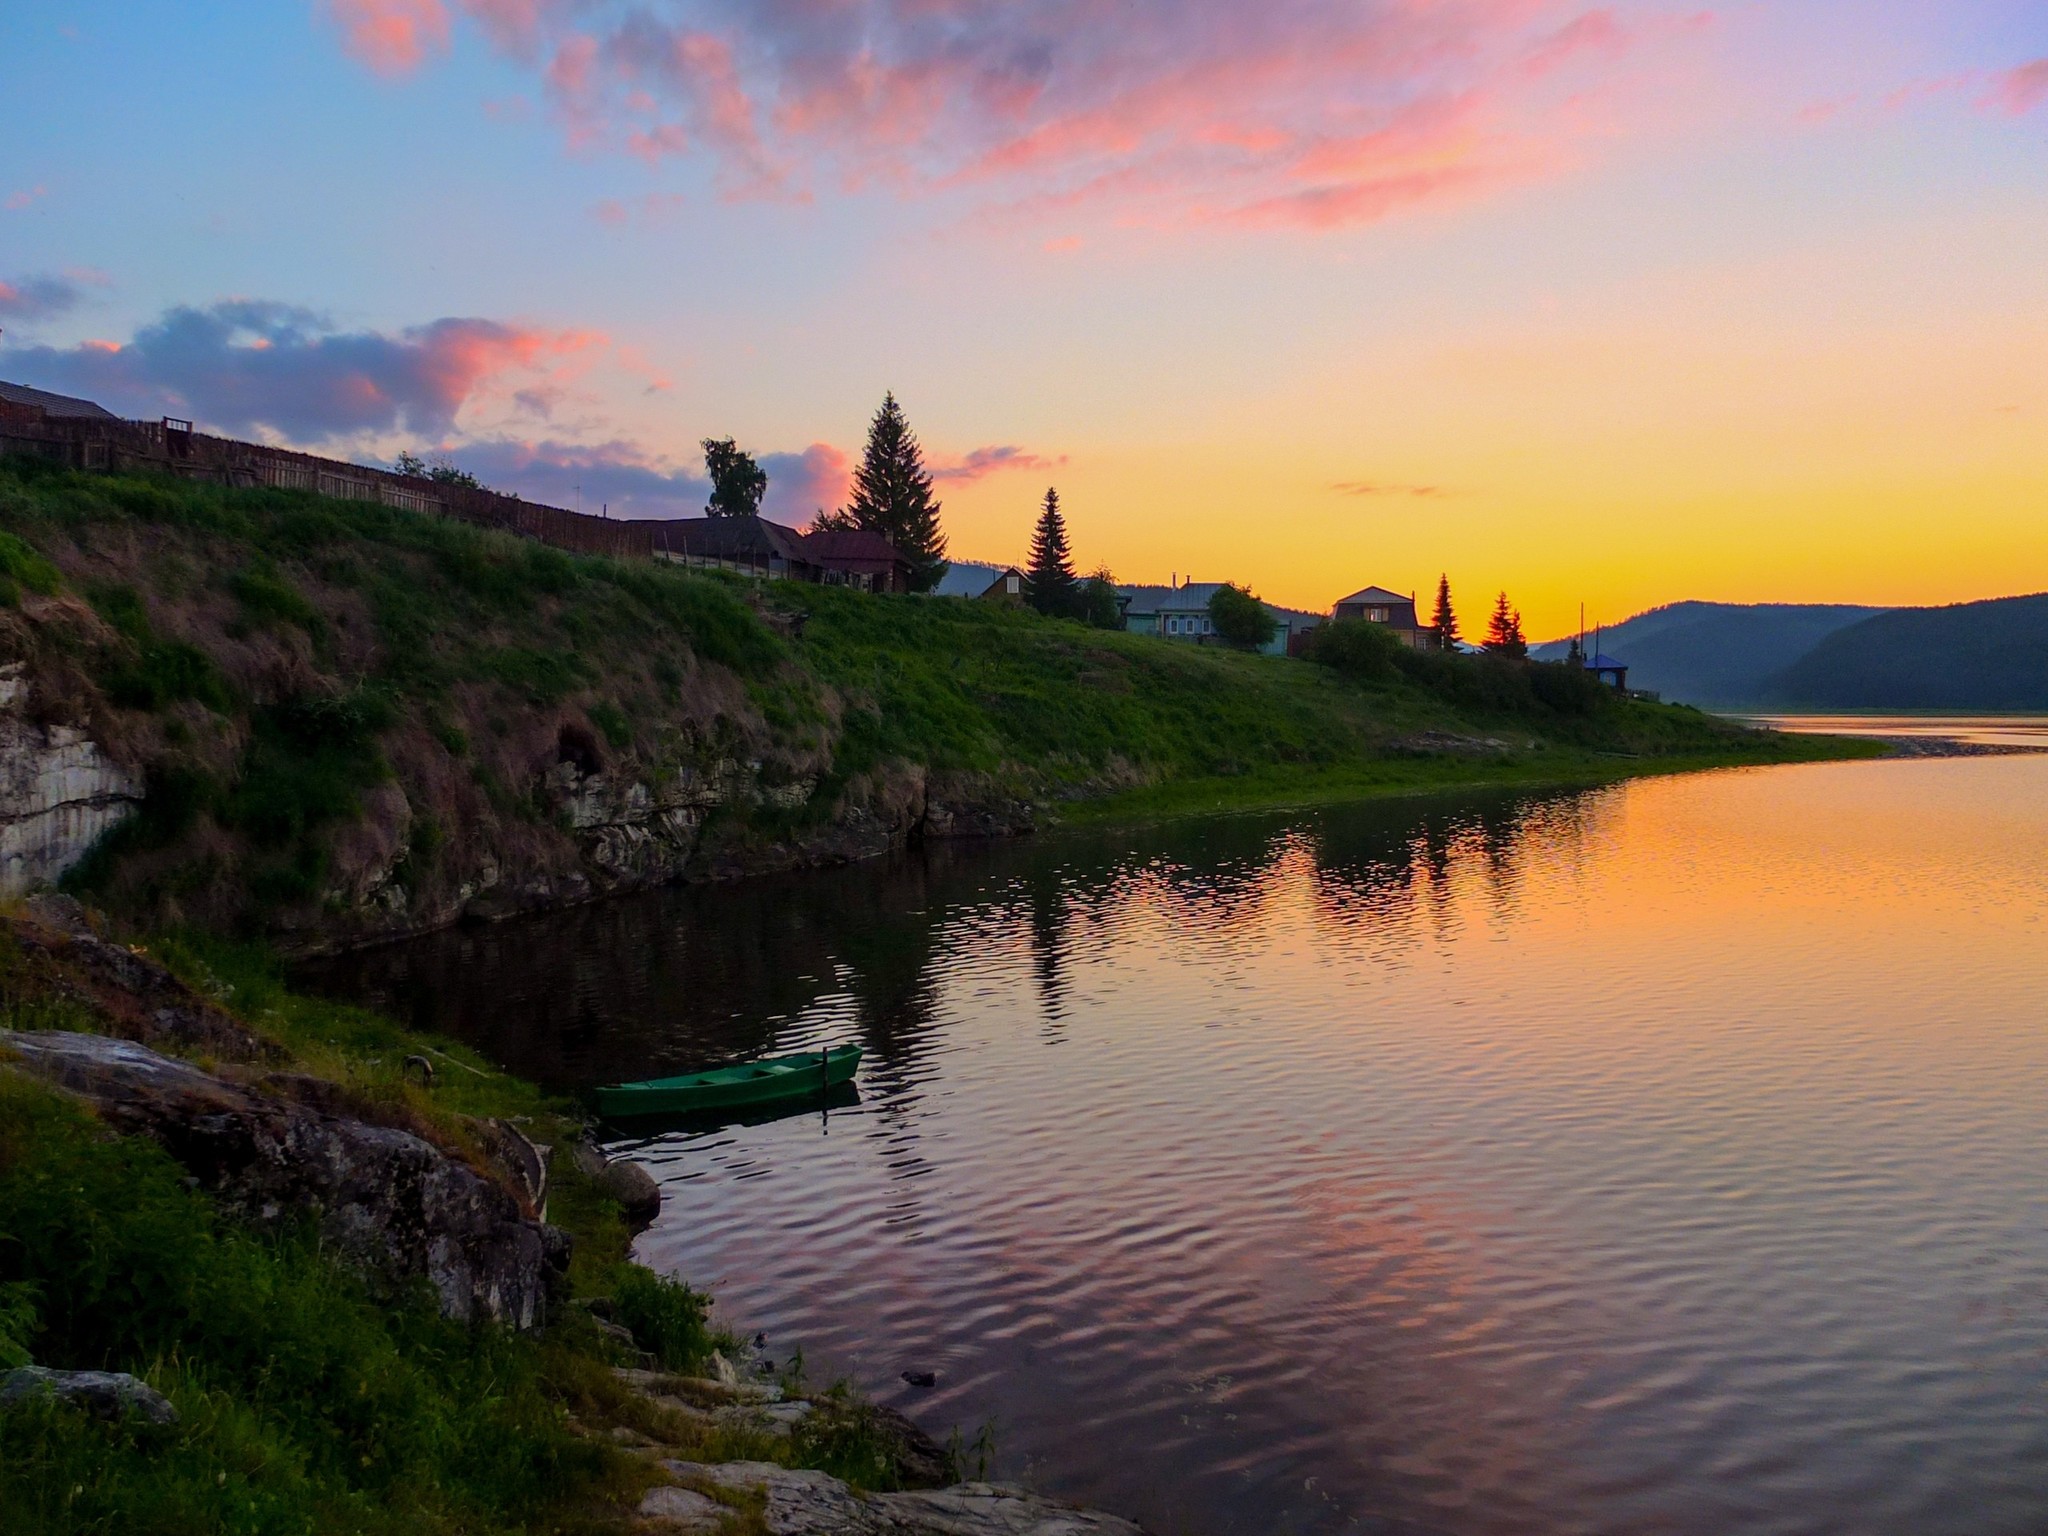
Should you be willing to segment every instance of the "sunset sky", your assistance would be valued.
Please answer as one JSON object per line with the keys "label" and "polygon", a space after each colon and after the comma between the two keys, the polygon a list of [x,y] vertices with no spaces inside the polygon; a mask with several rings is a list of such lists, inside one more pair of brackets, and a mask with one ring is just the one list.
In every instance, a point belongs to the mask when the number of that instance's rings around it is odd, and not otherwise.
{"label": "sunset sky", "polygon": [[870,413],[893,388],[934,461],[956,557],[1016,561],[1046,484],[1059,485],[1080,560],[1132,580],[1239,579],[1274,601],[1318,609],[1367,582],[1421,590],[1447,570],[1470,621],[1505,586],[1541,635],[1682,598],[1933,603],[2048,589],[2048,5],[2039,0],[1782,0],[1695,4],[1460,0],[212,0],[203,6],[108,0],[0,10],[0,377],[350,457],[439,449],[501,487],[617,515],[691,515],[703,506],[699,438],[734,434],[771,472],[770,513],[795,521],[837,501]]}

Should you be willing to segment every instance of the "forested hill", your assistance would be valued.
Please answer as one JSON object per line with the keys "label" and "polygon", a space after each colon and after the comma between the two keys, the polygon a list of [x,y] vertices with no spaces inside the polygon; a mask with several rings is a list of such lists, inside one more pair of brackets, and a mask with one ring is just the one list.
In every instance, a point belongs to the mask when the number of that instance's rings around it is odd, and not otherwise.
{"label": "forested hill", "polygon": [[[1599,638],[1602,651],[1630,664],[1630,686],[1658,693],[1667,699],[1707,707],[1740,707],[1764,703],[1774,680],[1829,636],[1885,612],[1881,609],[1843,605],[1750,605],[1689,601],[1654,609],[1605,630]],[[1568,653],[1568,639],[1536,647],[1534,654],[1544,660],[1560,660]]]}
{"label": "forested hill", "polygon": [[2048,593],[1939,608],[1893,610],[1833,632],[1769,683],[1763,701],[1786,708],[1857,709],[2048,710]]}

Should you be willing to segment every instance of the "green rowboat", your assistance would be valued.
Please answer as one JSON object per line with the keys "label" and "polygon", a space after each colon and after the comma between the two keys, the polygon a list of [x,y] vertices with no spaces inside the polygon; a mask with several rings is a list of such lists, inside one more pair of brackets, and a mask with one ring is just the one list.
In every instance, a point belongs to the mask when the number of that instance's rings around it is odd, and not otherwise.
{"label": "green rowboat", "polygon": [[863,1052],[860,1046],[841,1046],[823,1050],[778,1057],[685,1075],[597,1088],[594,1093],[599,1114],[609,1118],[657,1114],[674,1115],[748,1107],[819,1095],[854,1078]]}

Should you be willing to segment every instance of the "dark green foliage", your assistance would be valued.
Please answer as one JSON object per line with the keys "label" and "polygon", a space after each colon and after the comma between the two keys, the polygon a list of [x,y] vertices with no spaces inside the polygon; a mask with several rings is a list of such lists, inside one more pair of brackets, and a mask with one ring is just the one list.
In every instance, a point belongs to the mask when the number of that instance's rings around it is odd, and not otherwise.
{"label": "dark green foliage", "polygon": [[1215,633],[1228,643],[1244,649],[1256,649],[1271,642],[1277,629],[1277,620],[1249,590],[1232,585],[1225,585],[1213,594],[1208,604],[1209,615]]}
{"label": "dark green foliage", "polygon": [[11,605],[18,602],[21,589],[44,595],[54,594],[62,583],[56,567],[13,534],[0,531],[0,604]]}
{"label": "dark green foliage", "polygon": [[1431,623],[1435,630],[1437,643],[1442,650],[1454,650],[1462,638],[1446,573],[1440,576]]}
{"label": "dark green foliage", "polygon": [[331,823],[351,818],[359,811],[361,791],[385,777],[388,771],[376,743],[376,734],[391,722],[389,701],[369,690],[341,697],[291,699],[256,713],[237,779],[220,810],[222,823],[246,835],[262,856],[248,875],[251,894],[260,905],[291,904],[316,897],[327,868],[326,850],[315,834]]}
{"label": "dark green foliage", "polygon": [[921,447],[891,391],[872,421],[862,462],[855,472],[852,498],[842,514],[822,520],[835,525],[842,523],[882,534],[906,557],[912,566],[911,591],[927,592],[934,588],[947,570],[947,541],[938,523],[941,504],[932,498],[932,479],[924,466]]}
{"label": "dark green foliage", "polygon": [[1343,619],[1321,625],[1310,632],[1303,651],[1306,659],[1361,681],[1392,682],[1400,677],[1399,654],[1407,648],[1387,626],[1360,619]]}
{"label": "dark green foliage", "polygon": [[219,712],[231,707],[228,689],[215,664],[205,653],[184,642],[157,640],[141,597],[131,586],[97,586],[88,595],[97,612],[133,647],[131,651],[112,660],[103,685],[111,701],[128,709],[155,710],[181,700],[195,700]]}
{"label": "dark green foliage", "polygon": [[478,662],[483,673],[523,696],[530,704],[541,705],[554,703],[577,688],[583,679],[574,656],[542,651],[523,646],[508,646],[485,654]]}
{"label": "dark green foliage", "polygon": [[615,750],[626,750],[632,745],[634,737],[632,725],[625,713],[616,705],[606,701],[601,701],[588,706],[586,713]]}
{"label": "dark green foliage", "polygon": [[229,589],[237,599],[248,622],[257,627],[278,624],[294,625],[317,637],[324,632],[324,619],[317,609],[289,582],[266,564],[258,564],[236,573],[229,581]]}
{"label": "dark green foliage", "polygon": [[442,457],[430,462],[409,451],[401,451],[393,463],[393,471],[399,474],[423,478],[438,484],[480,491],[489,490],[474,474],[456,467],[449,459]]}
{"label": "dark green foliage", "polygon": [[714,1343],[706,1323],[711,1298],[638,1265],[620,1265],[612,1280],[612,1301],[617,1321],[631,1331],[636,1342],[669,1370],[692,1371],[705,1365]]}
{"label": "dark green foliage", "polygon": [[701,444],[713,490],[705,512],[713,518],[757,515],[769,478],[751,455],[737,447],[735,440],[729,437],[724,439],[705,438]]}
{"label": "dark green foliage", "polygon": [[1107,630],[1121,630],[1126,626],[1114,578],[1106,568],[1098,570],[1081,584],[1077,596],[1077,615],[1092,628]]}
{"label": "dark green foliage", "polygon": [[136,813],[107,832],[65,876],[62,888],[71,893],[95,893],[104,889],[121,860],[129,855],[168,846],[189,829],[200,814],[217,809],[221,799],[220,787],[203,771],[173,760],[153,765],[147,777],[143,801]]}
{"label": "dark green foliage", "polygon": [[57,1409],[0,1414],[0,1503],[9,1532],[299,1533],[317,1531],[454,1533],[558,1528],[566,1502],[603,1483],[609,1454],[569,1435],[547,1390],[540,1350],[495,1328],[446,1324],[425,1297],[374,1298],[303,1237],[263,1238],[219,1222],[170,1158],[146,1141],[112,1138],[55,1095],[0,1070],[0,1295],[12,1303],[6,1328],[43,1365],[134,1371],[168,1393],[182,1413],[173,1429],[99,1424]]}
{"label": "dark green foliage", "polygon": [[1025,595],[1030,606],[1048,617],[1076,617],[1077,591],[1068,538],[1056,488],[1048,488],[1035,529],[1026,572]]}
{"label": "dark green foliage", "polygon": [[1523,632],[1520,612],[1511,608],[1507,593],[1503,591],[1498,594],[1495,606],[1489,617],[1488,631],[1483,646],[1489,655],[1508,660],[1519,660],[1527,656],[1528,648]]}

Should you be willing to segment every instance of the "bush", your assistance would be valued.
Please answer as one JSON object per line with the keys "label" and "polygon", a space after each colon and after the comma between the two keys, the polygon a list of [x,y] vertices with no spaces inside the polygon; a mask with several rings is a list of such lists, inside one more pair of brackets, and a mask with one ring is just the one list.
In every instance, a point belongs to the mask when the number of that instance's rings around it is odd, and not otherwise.
{"label": "bush", "polygon": [[712,1339],[706,1324],[710,1299],[675,1280],[662,1277],[642,1266],[620,1265],[613,1282],[613,1302],[618,1322],[630,1330],[641,1347],[654,1355],[664,1368],[687,1372],[702,1367],[712,1351]]}
{"label": "bush", "polygon": [[1209,615],[1216,634],[1228,643],[1246,649],[1256,649],[1271,642],[1277,630],[1277,621],[1259,600],[1247,590],[1226,584],[1212,595],[1208,605]]}
{"label": "bush", "polygon": [[1343,619],[1321,625],[1310,632],[1303,653],[1308,660],[1361,681],[1392,682],[1402,674],[1398,668],[1399,653],[1409,650],[1386,626],[1359,619]]}

